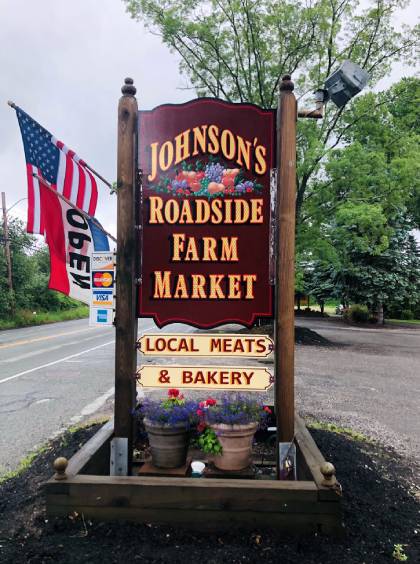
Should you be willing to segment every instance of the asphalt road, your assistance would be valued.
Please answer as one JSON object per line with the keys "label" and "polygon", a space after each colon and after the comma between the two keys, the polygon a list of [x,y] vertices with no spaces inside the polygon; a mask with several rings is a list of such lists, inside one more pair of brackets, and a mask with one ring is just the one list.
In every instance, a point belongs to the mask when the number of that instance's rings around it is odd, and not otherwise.
{"label": "asphalt road", "polygon": [[[16,468],[20,460],[36,447],[71,425],[96,412],[113,396],[114,372],[114,329],[89,327],[87,319],[0,332],[0,475]],[[139,332],[156,330],[155,324],[145,318],[139,325]],[[188,327],[173,324],[166,332],[189,331]]]}
{"label": "asphalt road", "polygon": [[420,327],[353,327],[329,320],[297,318],[296,323],[314,330],[332,342],[335,346],[328,348],[301,345],[296,347],[296,408],[303,414],[325,422],[332,422],[353,429],[396,449],[400,453],[420,460]]}

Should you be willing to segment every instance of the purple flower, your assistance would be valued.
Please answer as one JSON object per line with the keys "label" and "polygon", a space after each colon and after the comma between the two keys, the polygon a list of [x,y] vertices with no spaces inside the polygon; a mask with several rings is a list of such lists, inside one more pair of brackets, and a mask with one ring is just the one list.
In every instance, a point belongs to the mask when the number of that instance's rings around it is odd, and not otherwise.
{"label": "purple flower", "polygon": [[245,424],[253,422],[261,422],[267,417],[267,413],[263,409],[263,403],[253,398],[240,394],[230,394],[222,396],[218,401],[216,405],[206,410],[206,419],[209,424],[213,424],[222,423],[231,425],[234,424]]}
{"label": "purple flower", "polygon": [[154,423],[161,424],[165,424],[169,426],[173,426],[180,423],[185,423],[189,425],[196,417],[196,412],[198,408],[198,403],[194,401],[186,401],[181,405],[175,403],[171,404],[164,400],[151,400],[145,399],[140,406],[139,415],[149,420]]}

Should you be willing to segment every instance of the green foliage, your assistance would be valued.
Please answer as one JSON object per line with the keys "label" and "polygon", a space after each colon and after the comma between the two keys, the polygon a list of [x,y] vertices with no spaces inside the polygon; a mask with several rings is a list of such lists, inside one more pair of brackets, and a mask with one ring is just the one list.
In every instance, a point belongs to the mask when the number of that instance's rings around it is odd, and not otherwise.
{"label": "green foliage", "polygon": [[[356,0],[316,0],[308,4],[296,0],[138,0],[123,0],[133,18],[143,21],[151,31],[160,35],[164,43],[181,58],[180,69],[199,96],[209,95],[235,102],[251,102],[266,108],[276,107],[280,76],[291,72],[299,98],[323,85],[324,81],[343,60],[350,59],[369,71],[371,87],[390,72],[393,63],[403,60],[407,63],[413,59],[418,38],[418,27],[405,26],[402,31],[396,31],[393,19],[400,8],[405,5],[405,0],[368,1],[362,5]],[[323,175],[325,160],[332,148],[340,146],[366,113],[362,107],[355,115],[352,102],[340,109],[329,103],[324,118],[320,124],[313,120],[300,120],[298,124],[298,159],[297,198],[298,220],[301,220],[305,199],[317,186]],[[395,111],[395,116],[406,129],[416,121],[401,105]]]}
{"label": "green foliage", "polygon": [[369,311],[366,305],[354,304],[349,308],[345,310],[344,314],[344,318],[352,321],[356,323],[366,323],[369,319]]}
{"label": "green foliage", "polygon": [[311,279],[311,271],[320,272],[319,281],[307,290],[315,296],[318,284],[327,279],[334,286],[330,297],[339,296],[342,303],[356,302],[368,305],[372,311],[384,304],[387,315],[399,317],[402,309],[417,310],[420,298],[419,276],[420,272],[419,251],[411,232],[419,223],[420,160],[418,147],[420,115],[418,106],[420,80],[404,79],[384,93],[362,95],[354,102],[346,118],[352,125],[342,138],[343,146],[330,152],[325,159],[324,176],[308,194],[303,206],[303,218],[298,235],[297,246],[302,264],[306,264],[304,279]]}
{"label": "green foliage", "polygon": [[48,324],[60,321],[65,321],[89,317],[89,307],[86,305],[79,305],[78,307],[74,307],[65,310],[44,312],[34,312],[30,310],[17,310],[15,314],[12,318],[0,319],[0,329],[9,329],[34,325]]}
{"label": "green foliage", "polygon": [[414,314],[411,310],[403,309],[401,312],[401,319],[413,320],[414,318]]}
{"label": "green foliage", "polygon": [[[420,225],[420,182],[419,134],[420,81],[416,78],[405,78],[385,92],[361,94],[340,110],[329,102],[322,121],[298,120],[297,179],[297,249],[296,290],[302,293],[312,293],[320,303],[329,298],[339,298],[342,303],[361,302],[373,309],[384,303],[387,308],[415,310],[420,301],[414,276],[418,271],[417,251],[409,240],[410,229]],[[298,99],[322,85],[327,77],[345,59],[350,59],[368,71],[370,88],[389,74],[393,64],[403,60],[406,65],[413,61],[419,36],[419,25],[397,31],[394,22],[398,11],[406,5],[405,0],[368,0],[364,4],[354,0],[316,0],[310,3],[289,0],[124,0],[131,17],[143,21],[150,30],[161,35],[163,42],[181,58],[180,68],[199,96],[210,95],[236,102],[251,102],[264,107],[276,107],[279,79],[283,74],[292,73]]]}
{"label": "green foliage", "polygon": [[210,427],[206,427],[204,431],[200,435],[198,439],[198,443],[199,447],[204,453],[216,455],[222,455],[222,447],[220,443],[214,430]]}
{"label": "green foliage", "polygon": [[408,556],[405,554],[404,549],[402,544],[394,544],[394,549],[392,553],[393,558],[398,561],[404,561],[404,562],[408,560]]}

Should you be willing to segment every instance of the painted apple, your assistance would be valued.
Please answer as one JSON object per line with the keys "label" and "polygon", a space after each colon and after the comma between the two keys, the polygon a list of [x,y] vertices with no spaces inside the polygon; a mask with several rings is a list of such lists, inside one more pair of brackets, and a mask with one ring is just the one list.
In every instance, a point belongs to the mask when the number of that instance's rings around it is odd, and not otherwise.
{"label": "painted apple", "polygon": [[189,184],[190,190],[195,193],[200,191],[201,189],[201,183],[196,181]]}

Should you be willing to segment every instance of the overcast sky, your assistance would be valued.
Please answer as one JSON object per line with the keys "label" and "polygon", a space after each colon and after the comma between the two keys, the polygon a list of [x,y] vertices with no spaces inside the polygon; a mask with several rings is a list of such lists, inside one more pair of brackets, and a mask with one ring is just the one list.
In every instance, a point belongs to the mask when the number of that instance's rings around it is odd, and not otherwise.
{"label": "overcast sky", "polygon": [[[12,100],[58,138],[74,150],[87,162],[111,182],[116,179],[116,111],[124,76],[134,77],[140,109],[148,109],[165,102],[183,102],[194,97],[194,92],[179,89],[187,84],[178,72],[178,60],[157,38],[146,31],[126,14],[124,4],[119,0],[73,0],[69,3],[56,0],[0,0],[1,27],[0,34],[0,190],[6,192],[7,207],[26,196],[26,178],[24,154],[15,112],[7,106],[7,100]],[[116,234],[115,197],[109,196],[107,188],[101,183],[96,217],[112,232]],[[385,86],[415,71],[401,67],[394,69],[391,80],[386,80]],[[398,20],[412,23],[416,19],[416,10],[413,3]],[[26,200],[15,206],[11,213],[26,219]]]}

